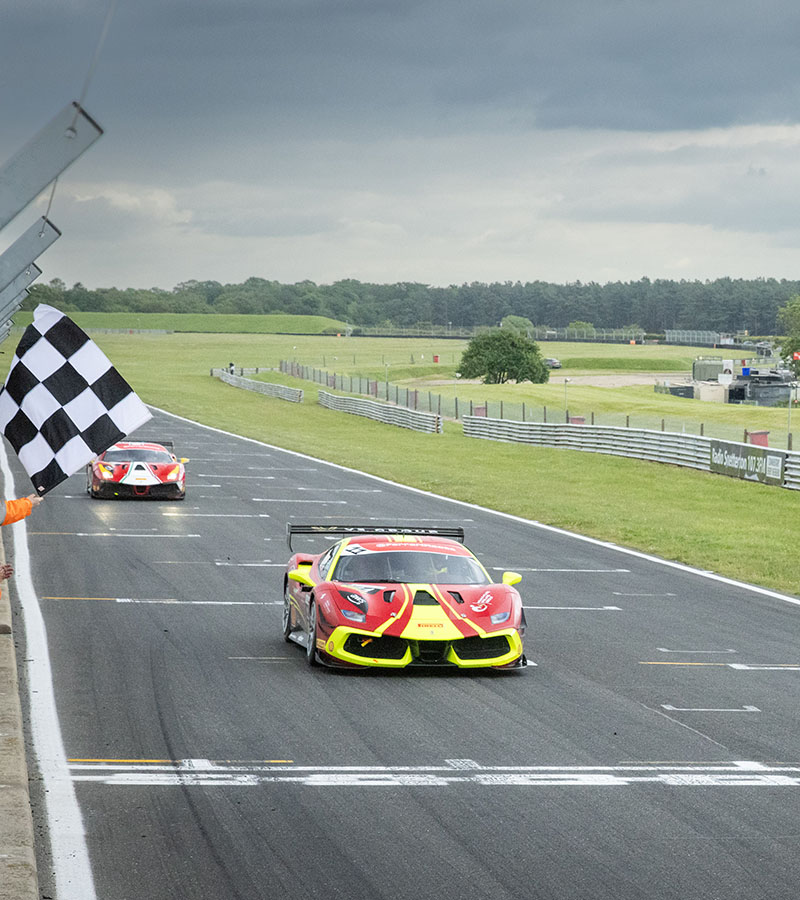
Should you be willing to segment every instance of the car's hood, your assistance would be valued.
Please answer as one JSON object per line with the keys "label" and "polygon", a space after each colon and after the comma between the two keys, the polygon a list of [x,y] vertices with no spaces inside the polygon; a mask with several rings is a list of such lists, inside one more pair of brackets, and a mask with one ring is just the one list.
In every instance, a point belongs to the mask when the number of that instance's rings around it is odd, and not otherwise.
{"label": "car's hood", "polygon": [[404,637],[437,637],[447,640],[489,632],[512,626],[515,601],[519,596],[514,588],[503,584],[476,585],[407,584],[403,583],[366,585],[328,582],[317,586],[316,591],[322,613],[332,620],[343,618],[351,625],[356,625],[356,618],[365,617],[361,626],[366,630]]}

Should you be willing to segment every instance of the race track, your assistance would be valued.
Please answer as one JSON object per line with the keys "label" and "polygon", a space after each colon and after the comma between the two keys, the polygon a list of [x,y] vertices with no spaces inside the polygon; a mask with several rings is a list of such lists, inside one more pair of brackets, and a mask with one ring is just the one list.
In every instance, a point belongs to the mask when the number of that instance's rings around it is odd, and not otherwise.
{"label": "race track", "polygon": [[[668,900],[795,900],[800,882],[798,803],[800,772],[798,606],[790,601],[553,530],[424,494],[159,414],[136,437],[173,438],[177,454],[189,457],[186,500],[182,503],[91,501],[79,475],[57,489],[26,523],[34,585],[46,628],[67,771],[81,811],[96,897],[118,900],[253,900],[259,898],[526,900]],[[468,544],[491,570],[519,570],[528,623],[525,652],[538,666],[511,673],[339,671],[307,668],[301,648],[284,643],[279,629],[288,522],[463,523]]]}

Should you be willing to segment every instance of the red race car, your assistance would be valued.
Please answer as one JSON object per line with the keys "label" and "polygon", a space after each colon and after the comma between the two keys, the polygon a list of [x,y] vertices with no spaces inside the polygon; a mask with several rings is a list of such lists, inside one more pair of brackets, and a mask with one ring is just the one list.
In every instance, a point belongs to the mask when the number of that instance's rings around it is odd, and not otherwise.
{"label": "red race car", "polygon": [[97,457],[87,468],[87,491],[92,498],[139,498],[183,500],[185,496],[185,465],[188,459],[179,459],[174,455],[172,442],[166,441],[162,443],[125,441],[115,444]]}
{"label": "red race car", "polygon": [[[393,526],[305,525],[287,525],[291,556],[284,577],[283,637],[304,647],[309,665],[403,668],[407,666],[520,668],[526,665],[522,642],[526,622],[520,596],[514,586],[522,579],[518,573],[504,572],[500,583],[495,583],[480,562],[463,544],[464,534],[461,527],[422,528]],[[337,536],[341,537],[323,553],[293,552],[292,538],[298,535]]]}

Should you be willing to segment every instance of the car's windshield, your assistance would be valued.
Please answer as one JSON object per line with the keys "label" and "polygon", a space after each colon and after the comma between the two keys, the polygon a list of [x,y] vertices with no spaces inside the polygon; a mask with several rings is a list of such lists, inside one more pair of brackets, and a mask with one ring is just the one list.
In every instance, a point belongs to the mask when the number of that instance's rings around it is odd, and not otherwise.
{"label": "car's windshield", "polygon": [[471,557],[423,551],[392,551],[388,552],[371,552],[343,555],[338,560],[332,577],[337,581],[361,583],[406,583],[479,585],[491,583],[480,567]]}
{"label": "car's windshield", "polygon": [[141,448],[135,448],[133,449],[111,449],[106,452],[103,458],[103,462],[111,462],[115,463],[124,462],[145,462],[159,464],[167,464],[173,461],[171,456],[167,451]]}

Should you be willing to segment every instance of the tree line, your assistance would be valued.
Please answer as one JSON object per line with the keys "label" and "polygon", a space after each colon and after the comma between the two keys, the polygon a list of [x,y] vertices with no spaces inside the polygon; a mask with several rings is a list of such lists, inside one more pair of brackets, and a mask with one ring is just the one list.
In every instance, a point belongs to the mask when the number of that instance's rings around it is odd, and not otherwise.
{"label": "tree line", "polygon": [[325,316],[360,327],[408,327],[431,324],[439,326],[497,326],[506,315],[522,316],[538,326],[561,328],[577,320],[593,323],[594,327],[611,329],[635,326],[649,333],[662,333],[667,329],[689,329],[767,335],[779,333],[778,311],[800,292],[800,281],[769,278],[745,279],[720,278],[707,281],[644,279],[626,282],[557,284],[542,281],[462,284],[440,287],[411,282],[376,284],[347,279],[325,285],[306,280],[291,285],[252,276],[240,284],[190,280],[169,289],[100,288],[90,289],[77,282],[71,288],[59,279],[33,286],[24,309],[43,301],[62,310],[150,313],[304,314]]}

